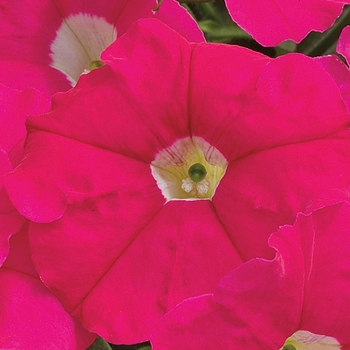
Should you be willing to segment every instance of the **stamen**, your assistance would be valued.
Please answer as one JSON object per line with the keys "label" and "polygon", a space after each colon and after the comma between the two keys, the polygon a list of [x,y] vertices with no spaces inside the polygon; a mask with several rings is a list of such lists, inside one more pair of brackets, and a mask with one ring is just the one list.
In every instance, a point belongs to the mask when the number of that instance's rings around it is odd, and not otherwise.
{"label": "stamen", "polygon": [[189,178],[187,178],[182,180],[182,184],[181,188],[187,193],[189,193],[193,190],[194,186],[193,185],[193,181]]}
{"label": "stamen", "polygon": [[199,195],[203,196],[204,195],[207,193],[210,187],[210,181],[207,179],[205,179],[203,180],[197,184],[196,188]]}

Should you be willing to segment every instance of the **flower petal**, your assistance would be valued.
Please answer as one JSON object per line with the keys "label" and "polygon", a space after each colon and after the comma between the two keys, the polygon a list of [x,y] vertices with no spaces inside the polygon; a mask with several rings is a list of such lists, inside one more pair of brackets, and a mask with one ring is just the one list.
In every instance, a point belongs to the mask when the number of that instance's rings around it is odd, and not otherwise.
{"label": "flower petal", "polygon": [[229,12],[233,20],[261,44],[265,46],[275,46],[288,39],[293,40],[298,43],[311,31],[323,31],[329,28],[340,14],[344,5],[350,3],[346,0],[335,1],[321,0],[298,1],[290,0],[273,0],[255,1],[233,0],[225,0]]}
{"label": "flower petal", "polygon": [[14,234],[20,229],[24,222],[24,218],[19,214],[10,201],[6,192],[3,186],[3,176],[7,173],[12,170],[12,166],[5,151],[0,148],[0,267],[7,257],[9,250],[9,238]]}
{"label": "flower petal", "polygon": [[206,41],[202,32],[199,28],[197,23],[191,17],[186,9],[180,5],[178,1],[172,0],[163,0],[158,10],[153,17],[157,18],[175,30],[186,39],[191,42],[199,42]]}
{"label": "flower petal", "polygon": [[330,55],[326,56],[322,56],[314,58],[315,61],[323,66],[323,68],[327,70],[338,86],[343,100],[347,108],[348,112],[350,111],[350,72],[348,68],[340,58],[335,55]]}
{"label": "flower petal", "polygon": [[349,140],[340,137],[288,145],[253,154],[247,157],[242,158],[230,164],[214,196],[213,201],[219,216],[227,229],[241,254],[247,260],[256,256],[271,257],[271,253],[266,244],[268,236],[282,224],[287,223],[292,224],[298,212],[309,212],[349,198],[349,191]]}
{"label": "flower petal", "polygon": [[[188,88],[189,62],[191,53],[189,44],[173,31],[156,20],[149,21],[145,20],[142,24],[136,23],[129,32],[129,36],[121,38],[104,53],[103,58],[112,68],[106,66],[81,77],[76,89],[63,94],[56,95],[53,100],[53,109],[48,116],[30,118],[29,123],[32,127],[56,133],[150,163],[154,160],[156,153],[179,138],[189,136],[187,103],[185,98]],[[81,111],[83,105],[94,117],[87,124]],[[134,50],[134,45],[138,45],[138,51]],[[159,56],[159,49],[163,51]],[[166,73],[167,79],[163,78]]]}
{"label": "flower petal", "polygon": [[11,238],[11,250],[8,258],[5,263],[0,269],[1,288],[0,293],[0,316],[2,321],[0,325],[0,345],[1,349],[9,348],[33,350],[38,349],[69,349],[83,350],[92,343],[96,335],[89,333],[76,321],[71,318],[57,299],[44,285],[38,277],[30,258],[29,244],[27,236],[27,224],[21,231]]}
{"label": "flower petal", "polygon": [[[282,56],[272,61],[264,56],[234,46],[230,47],[224,46],[214,47],[207,45],[199,45],[194,51],[192,58],[193,64],[190,87],[191,117],[191,128],[193,135],[200,136],[220,150],[229,162],[252,153],[278,146],[317,139],[327,138],[341,129],[345,132],[350,121],[337,85],[325,70],[311,58],[297,54]],[[226,59],[229,52],[233,60]],[[200,74],[205,68],[206,74]]]}
{"label": "flower petal", "polygon": [[337,44],[336,51],[340,54],[346,59],[347,63],[349,63],[350,57],[350,26],[348,26],[344,28],[340,36]]}
{"label": "flower petal", "polygon": [[71,88],[71,85],[64,75],[55,69],[44,64],[34,63],[23,61],[2,60],[0,66],[0,82],[3,84],[12,88],[22,90],[31,87],[41,92],[50,98],[55,93],[61,91],[65,91]]}
{"label": "flower petal", "polygon": [[282,347],[286,339],[295,333],[301,334],[300,330],[306,330],[314,334],[313,339],[320,338],[316,335],[324,335],[336,340],[347,350],[350,342],[349,335],[350,316],[347,310],[350,300],[350,282],[348,277],[350,272],[350,257],[348,253],[350,248],[349,233],[350,205],[347,201],[332,206],[326,207],[308,215],[299,215],[294,226],[285,226],[270,237],[270,245],[277,250],[276,258],[271,261],[256,258],[238,267],[222,279],[213,295],[205,295],[186,300],[177,306],[161,319],[151,337],[152,349],[156,350],[189,349],[199,348],[203,349],[250,348],[262,348],[277,349]]}
{"label": "flower petal", "polygon": [[[139,224],[139,229],[128,230],[127,222],[120,213],[116,212],[117,199],[111,197],[71,205],[62,219],[49,225],[31,225],[30,237],[33,245],[33,257],[40,272],[48,286],[58,294],[68,310],[81,320],[86,327],[113,343],[134,343],[147,340],[156,321],[167,311],[186,297],[213,290],[220,277],[242,261],[236,252],[226,233],[216,218],[209,201],[193,202],[171,202],[165,205],[156,216],[152,215],[149,222],[141,224],[140,215],[130,208],[126,208],[124,216],[128,215]],[[72,235],[72,231],[82,233]],[[186,219],[191,216],[191,223]],[[84,229],[80,226],[85,221]],[[84,260],[80,259],[83,251]]]}
{"label": "flower petal", "polygon": [[151,337],[152,349],[157,350],[174,350],[180,348],[186,350],[200,348],[204,350],[233,348],[242,349],[258,349],[262,348],[277,349],[283,344],[287,335],[294,331],[294,325],[298,323],[302,306],[303,268],[302,252],[290,233],[286,238],[285,246],[281,247],[284,254],[278,253],[274,261],[268,261],[256,258],[238,267],[222,279],[214,295],[200,296],[196,298],[186,300],[178,305],[160,320]]}
{"label": "flower petal", "polygon": [[304,303],[301,321],[301,328],[317,334],[323,334],[333,336],[342,344],[350,344],[350,335],[349,331],[350,317],[345,311],[350,302],[350,281],[348,277],[350,273],[349,253],[350,245],[349,241],[350,213],[350,204],[346,202],[317,211],[307,217],[300,216],[294,228],[301,238],[303,252],[305,257],[305,266]]}
{"label": "flower petal", "polygon": [[0,134],[0,144],[7,153],[8,153],[13,165],[16,166],[19,162],[22,156],[23,150],[23,145],[26,134],[25,122],[28,115],[42,113],[46,111],[50,108],[50,102],[44,95],[35,90],[29,89],[23,91],[19,91],[0,84],[0,103],[1,107],[0,118],[1,127]]}

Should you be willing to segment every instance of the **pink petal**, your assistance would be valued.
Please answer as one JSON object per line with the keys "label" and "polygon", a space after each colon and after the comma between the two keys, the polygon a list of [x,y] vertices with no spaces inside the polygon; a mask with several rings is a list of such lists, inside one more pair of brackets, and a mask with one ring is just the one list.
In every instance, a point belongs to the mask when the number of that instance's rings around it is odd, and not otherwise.
{"label": "pink petal", "polygon": [[[349,123],[349,117],[343,103],[338,87],[326,71],[310,58],[297,54],[286,55],[272,61],[264,56],[233,46],[223,46],[200,45],[194,50],[191,89],[191,129],[193,134],[203,137],[221,151],[229,162],[253,153],[270,148],[317,139],[327,138],[340,130],[347,131],[345,125]],[[233,55],[233,60],[226,59],[228,54]],[[205,66],[206,74],[201,74]]]}
{"label": "pink petal", "polygon": [[31,87],[43,93],[51,99],[51,96],[55,93],[61,91],[65,91],[71,88],[71,84],[61,72],[45,64],[33,63],[24,61],[10,60],[0,60],[0,83],[13,88],[21,90]]}
{"label": "pink petal", "polygon": [[8,0],[1,0],[0,11],[0,19],[2,34],[0,40],[0,58],[3,60],[18,60],[49,65],[51,61],[49,55],[50,45],[56,34],[56,30],[61,25],[62,18],[56,7],[55,2],[48,0],[24,0],[15,2]]}
{"label": "pink petal", "polygon": [[[38,88],[45,93],[52,93],[68,90],[71,86],[64,74],[50,67],[52,63],[51,52],[51,45],[54,41],[58,30],[66,18],[73,15],[83,14],[101,18],[116,28],[118,37],[125,33],[132,23],[140,18],[158,17],[170,26],[192,41],[204,41],[203,35],[195,21],[186,10],[179,5],[175,0],[165,0],[157,14],[153,11],[159,3],[155,0],[145,0],[141,2],[137,0],[102,0],[97,2],[92,0],[76,1],[61,0],[53,2],[49,0],[22,1],[14,3],[8,0],[1,0],[0,5],[0,19],[2,34],[0,38],[0,59],[4,61],[2,65],[11,67],[9,72],[5,67],[0,67],[0,75],[8,76],[10,86],[17,88],[32,87]],[[12,69],[16,67],[20,68],[20,72]]]}
{"label": "pink petal", "polygon": [[[350,111],[350,72],[347,65],[345,65],[337,56],[334,55],[330,56],[321,56],[314,59],[320,64],[327,70],[334,80],[338,86],[341,92],[344,101],[347,107],[348,111]],[[339,38],[336,50],[340,54],[349,62],[350,46],[350,26],[344,28]]]}
{"label": "pink petal", "polygon": [[157,18],[175,30],[186,39],[191,42],[200,42],[205,41],[204,36],[198,25],[189,14],[188,11],[175,0],[163,0],[159,9],[155,14],[154,18]]}
{"label": "pink petal", "polygon": [[0,293],[0,317],[2,321],[0,325],[0,348],[26,349],[30,350],[39,349],[84,349],[92,343],[96,335],[89,333],[80,325],[71,318],[57,299],[43,284],[39,279],[30,258],[29,245],[26,226],[20,232],[11,238],[11,251],[5,263],[0,269],[1,288]]}
{"label": "pink petal", "polygon": [[23,143],[26,135],[25,124],[25,120],[28,114],[35,113],[41,113],[49,108],[49,102],[45,96],[34,90],[18,91],[0,84],[0,107],[1,105],[0,118],[1,125],[0,134],[0,229],[0,267],[6,258],[9,250],[9,238],[18,231],[24,222],[24,218],[19,214],[10,201],[6,192],[3,186],[3,176],[12,170],[12,166],[16,166],[21,158],[23,153]]}
{"label": "pink petal", "polygon": [[333,336],[342,344],[350,344],[350,317],[347,310],[350,300],[350,259],[349,255],[350,247],[349,237],[350,229],[350,204],[346,202],[314,212],[312,216],[306,217],[300,216],[294,229],[299,235],[305,259],[305,276],[303,310],[301,321],[301,328],[317,334],[324,334]]}
{"label": "pink petal", "polygon": [[258,256],[271,257],[271,252],[266,245],[269,234],[275,230],[283,223],[288,223],[292,224],[297,213],[301,211],[308,212],[348,198],[349,174],[349,140],[335,137],[327,139],[288,145],[267,150],[237,160],[231,163],[213,199],[213,203],[222,221],[245,260]]}
{"label": "pink petal", "polygon": [[14,166],[18,164],[21,158],[23,150],[19,149],[23,144],[26,134],[25,122],[28,115],[43,113],[50,108],[50,102],[45,96],[37,91],[30,89],[23,91],[19,91],[0,84],[0,103],[1,107],[0,120],[1,125],[0,134],[0,144],[9,155]]}
{"label": "pink petal", "polygon": [[19,230],[23,224],[25,220],[17,211],[13,206],[9,199],[7,194],[3,186],[3,176],[7,173],[12,170],[12,166],[5,151],[0,148],[0,267],[6,259],[9,251],[9,238]]}
{"label": "pink petal", "polygon": [[326,69],[331,76],[334,80],[338,87],[341,93],[341,95],[346,106],[348,111],[350,111],[350,72],[347,66],[335,55],[330,55],[326,56],[322,56],[314,58],[316,62],[320,64],[324,69]]}
{"label": "pink petal", "polygon": [[[187,94],[188,84],[188,79],[182,79],[189,75],[190,45],[177,34],[154,19],[148,24],[143,25],[144,31],[138,31],[140,25],[136,24],[126,37],[122,37],[103,54],[103,58],[112,68],[108,66],[92,72],[88,75],[82,76],[75,90],[55,96],[53,103],[53,109],[48,116],[31,118],[29,122],[33,127],[50,131],[84,142],[151,163],[158,151],[171,144],[179,138],[189,136],[188,123],[187,101],[183,97]],[[77,114],[81,114],[81,105],[85,105],[94,117],[87,124],[84,118],[76,118]],[[134,45],[138,45],[138,50],[134,51]],[[158,48],[162,50],[162,55],[159,55]],[[155,47],[154,51],[148,48]],[[167,79],[163,78],[166,73]]]}
{"label": "pink petal", "polygon": [[[33,257],[48,286],[57,293],[70,312],[81,320],[86,327],[114,343],[134,343],[147,340],[156,321],[167,311],[186,297],[211,291],[221,276],[242,262],[225,232],[217,219],[209,201],[193,202],[169,202],[159,213],[150,215],[149,221],[142,224],[139,215],[129,206],[124,209],[137,222],[139,229],[128,230],[125,219],[115,209],[117,198],[110,196],[96,200],[91,200],[87,203],[72,204],[62,219],[49,225],[33,225],[31,229],[31,240],[33,244]],[[73,231],[82,233],[79,235],[72,235]],[[64,264],[60,258],[63,254],[65,257]],[[185,218],[189,216],[192,218],[191,223]],[[87,223],[82,229],[81,222]],[[80,259],[83,251],[84,260]]]}
{"label": "pink petal", "polygon": [[344,28],[339,38],[338,43],[336,49],[336,51],[340,54],[346,59],[347,63],[349,63],[350,57],[350,26],[348,26]]}
{"label": "pink petal", "polygon": [[226,0],[226,5],[233,20],[253,37],[256,41],[265,46],[275,46],[288,39],[293,40],[298,43],[311,31],[323,31],[329,28],[340,14],[344,5],[350,2],[346,0],[337,1],[319,0],[300,1],[288,0],[272,0],[256,1],[234,0]]}
{"label": "pink petal", "polygon": [[273,262],[256,258],[238,267],[222,279],[213,295],[207,295],[185,300],[161,319],[151,337],[152,349],[156,350],[189,349],[225,349],[233,347],[239,349],[281,348],[288,337],[298,330],[306,330],[314,333],[333,337],[343,344],[342,348],[348,349],[350,344],[349,330],[350,318],[347,308],[350,301],[350,282],[348,277],[350,272],[349,250],[350,204],[346,202],[324,208],[307,216],[299,215],[294,227],[285,226],[270,237],[270,244],[278,251]]}
{"label": "pink petal", "polygon": [[293,333],[295,325],[298,324],[302,306],[303,268],[303,258],[301,250],[291,232],[284,237],[286,241],[280,247],[281,251],[272,262],[257,258],[238,267],[220,281],[219,286],[214,294],[185,300],[172,310],[160,320],[151,337],[152,349],[156,350],[181,349],[187,350],[199,348],[204,350],[233,348],[242,349],[279,349],[288,335]]}
{"label": "pink petal", "polygon": [[[31,220],[37,222],[49,222],[61,218],[68,204],[105,196],[113,195],[121,201],[130,201],[130,207],[137,205],[140,195],[144,196],[144,201],[149,201],[150,207],[145,204],[145,211],[157,211],[163,205],[164,200],[151,174],[149,164],[127,158],[106,150],[78,142],[73,139],[42,131],[35,131],[28,136],[26,150],[23,161],[15,170],[17,179],[13,181],[14,177],[8,175],[7,180],[8,188],[11,188],[11,200],[19,208],[20,212]],[[134,227],[132,223],[134,219],[127,215],[130,224]],[[58,157],[59,162],[52,162],[53,157]],[[139,212],[137,216],[144,215],[149,216]],[[128,210],[121,206],[120,210]],[[37,152],[40,148],[44,153]],[[139,206],[135,206],[138,211]],[[121,215],[126,215],[127,211]]]}

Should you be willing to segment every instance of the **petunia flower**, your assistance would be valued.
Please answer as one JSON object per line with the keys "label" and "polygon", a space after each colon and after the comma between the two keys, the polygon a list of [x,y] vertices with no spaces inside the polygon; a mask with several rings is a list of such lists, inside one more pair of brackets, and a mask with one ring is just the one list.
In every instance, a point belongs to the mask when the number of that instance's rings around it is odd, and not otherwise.
{"label": "petunia flower", "polygon": [[1,28],[0,45],[0,81],[15,88],[21,89],[32,86],[51,96],[54,92],[67,90],[75,84],[80,75],[102,65],[100,58],[102,51],[125,32],[132,22],[140,18],[154,17],[164,21],[191,41],[203,41],[204,37],[198,26],[185,9],[174,0],[164,0],[156,12],[157,0],[103,0],[99,1],[87,0],[76,0],[72,1],[60,0],[41,0],[37,1],[23,0],[16,1],[6,0],[0,0],[0,24]]}
{"label": "petunia flower", "polygon": [[29,132],[23,160],[13,173],[6,176],[6,187],[12,201],[22,215],[33,221],[29,232],[34,262],[44,283],[61,299],[66,309],[81,321],[85,327],[113,343],[137,343],[148,339],[158,319],[185,298],[213,291],[221,277],[246,260],[256,256],[273,257],[275,252],[267,245],[267,239],[281,224],[293,223],[299,210],[308,212],[347,198],[350,179],[349,117],[336,85],[327,72],[310,58],[296,54],[273,59],[241,47],[215,44],[191,44],[159,21],[150,19],[137,21],[127,33],[106,50],[101,58],[109,64],[81,77],[75,88],[54,97],[53,108],[48,114],[30,118],[27,123]]}
{"label": "petunia flower", "polygon": [[160,320],[151,338],[153,350],[232,349],[331,350],[350,349],[350,316],[348,312],[348,306],[350,302],[350,239],[350,203],[344,202],[318,210],[308,215],[299,215],[294,226],[285,226],[270,237],[269,244],[277,251],[274,260],[255,258],[235,269],[222,279],[213,294],[199,296],[182,302]]}
{"label": "petunia flower", "polygon": [[23,145],[26,134],[25,125],[25,120],[28,114],[42,113],[48,110],[50,106],[48,99],[42,94],[37,91],[29,89],[21,92],[0,84],[0,116],[1,120],[0,139],[0,275],[0,349],[24,349],[28,350],[45,349],[52,349],[83,350],[92,343],[96,335],[88,332],[66,312],[57,298],[44,286],[35,270],[31,260],[27,234],[28,228],[28,222],[17,211],[11,203],[3,186],[3,176],[10,171],[17,165],[23,153]]}
{"label": "petunia flower", "polygon": [[341,13],[344,5],[350,3],[348,0],[310,0],[306,1],[286,0],[264,0],[260,1],[232,0],[225,0],[229,12],[233,20],[253,37],[256,41],[265,46],[275,46],[288,39],[292,40],[298,43],[311,31],[315,31],[322,32],[332,26],[334,22]]}

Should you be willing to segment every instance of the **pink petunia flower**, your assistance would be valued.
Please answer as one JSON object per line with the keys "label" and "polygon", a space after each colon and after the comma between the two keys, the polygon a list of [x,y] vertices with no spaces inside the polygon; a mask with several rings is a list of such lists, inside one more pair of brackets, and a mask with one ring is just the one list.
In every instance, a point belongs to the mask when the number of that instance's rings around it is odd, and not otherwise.
{"label": "pink petunia flower", "polygon": [[345,4],[350,4],[349,0],[310,0],[306,1],[294,0],[265,0],[261,1],[231,0],[225,0],[229,12],[233,20],[253,37],[256,41],[265,46],[275,46],[288,39],[290,39],[298,43],[311,31],[317,31],[322,32],[332,26],[334,22],[340,14]]}
{"label": "pink petunia flower", "polygon": [[23,154],[23,145],[26,134],[25,125],[25,120],[28,114],[42,113],[48,110],[50,106],[48,99],[37,91],[29,89],[21,92],[0,84],[0,116],[1,120],[0,141],[0,277],[0,349],[24,349],[28,350],[45,349],[79,349],[83,350],[92,343],[96,335],[89,333],[68,314],[58,300],[44,285],[40,280],[31,260],[27,235],[28,223],[17,211],[10,202],[3,186],[3,176],[10,171],[17,165]]}
{"label": "pink petunia flower", "polygon": [[274,60],[241,47],[215,44],[190,44],[158,20],[139,20],[128,32],[105,51],[102,58],[109,64],[82,77],[76,87],[54,97],[53,108],[47,115],[29,118],[25,156],[14,172],[6,177],[6,185],[12,201],[21,213],[32,221],[30,232],[33,258],[41,277],[53,292],[57,294],[67,309],[89,329],[113,343],[135,343],[147,340],[157,320],[186,297],[212,292],[221,277],[246,260],[256,256],[273,257],[275,252],[267,245],[267,239],[281,224],[293,223],[299,210],[307,212],[347,198],[350,179],[349,117],[336,85],[327,72],[310,58],[297,54],[285,56]]}
{"label": "pink petunia flower", "polygon": [[151,338],[153,350],[232,349],[242,349],[325,350],[350,349],[350,316],[348,310],[350,299],[350,203],[344,202],[318,210],[309,215],[299,215],[294,226],[285,226],[270,237],[269,244],[278,251],[273,261],[256,258],[242,265],[223,278],[213,294],[205,295],[186,300],[176,307],[160,320]]}
{"label": "pink petunia flower", "polygon": [[21,89],[32,86],[51,96],[54,92],[67,90],[75,84],[80,75],[102,65],[100,58],[102,51],[125,32],[132,22],[140,18],[156,17],[160,19],[186,37],[189,41],[203,41],[204,37],[198,26],[185,9],[174,0],[163,0],[158,12],[153,10],[157,8],[157,0],[102,0],[98,1],[90,0],[76,0],[72,1],[62,0],[40,0],[36,1],[26,0],[13,1],[9,0],[0,0],[0,24],[1,28],[0,45],[0,57],[2,61],[0,67],[0,81],[15,88]]}

